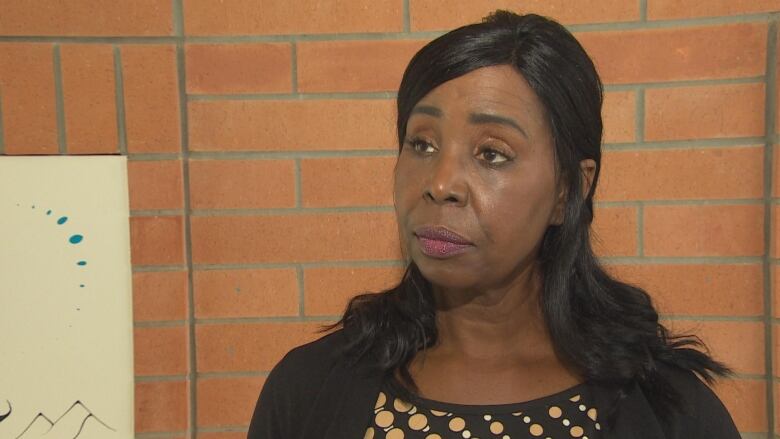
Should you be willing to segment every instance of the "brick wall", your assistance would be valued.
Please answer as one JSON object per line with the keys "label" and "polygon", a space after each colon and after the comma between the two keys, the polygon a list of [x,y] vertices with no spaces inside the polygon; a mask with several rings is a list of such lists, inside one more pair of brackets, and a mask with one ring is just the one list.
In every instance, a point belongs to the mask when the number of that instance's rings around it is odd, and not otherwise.
{"label": "brick wall", "polygon": [[243,439],[255,399],[269,369],[288,348],[313,338],[318,325],[333,320],[353,292],[390,286],[401,270],[389,188],[395,152],[393,99],[400,75],[412,52],[444,30],[475,20],[498,7],[548,14],[568,24],[595,59],[606,86],[604,175],[597,199],[596,248],[615,274],[650,289],[671,328],[699,331],[716,356],[731,364],[739,375],[716,388],[747,438],[766,437],[780,429],[779,369],[772,361],[780,356],[778,260],[780,179],[776,178],[778,130],[778,0],[622,0],[542,1],[342,0],[300,1],[202,0],[0,0],[0,154],[121,154],[129,156],[136,369],[136,426],[138,438]]}

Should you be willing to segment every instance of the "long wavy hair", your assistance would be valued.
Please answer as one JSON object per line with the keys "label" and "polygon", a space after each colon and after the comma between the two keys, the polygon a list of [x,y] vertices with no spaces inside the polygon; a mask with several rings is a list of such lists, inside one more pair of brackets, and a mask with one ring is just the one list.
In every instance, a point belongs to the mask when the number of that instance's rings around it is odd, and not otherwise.
{"label": "long wavy hair", "polygon": [[[481,22],[458,28],[428,43],[413,57],[405,71],[397,97],[397,131],[400,149],[405,138],[407,121],[414,106],[433,89],[446,82],[480,68],[498,65],[511,65],[525,79],[544,105],[554,139],[556,168],[567,194],[563,224],[549,227],[543,236],[538,258],[543,274],[541,304],[545,321],[557,352],[565,362],[574,367],[590,382],[612,387],[616,390],[616,402],[625,397],[629,385],[638,382],[657,414],[664,418],[681,407],[680,396],[658,370],[660,363],[695,372],[710,384],[715,377],[730,374],[729,369],[709,356],[700,340],[693,336],[673,336],[662,324],[648,294],[641,289],[613,278],[602,268],[591,247],[591,225],[594,216],[593,197],[598,180],[601,159],[603,87],[592,61],[575,38],[557,22],[538,15],[519,15],[505,11],[496,11]],[[346,351],[354,358],[369,357],[372,364],[389,375],[397,372],[406,388],[417,390],[407,368],[417,352],[437,343],[435,304],[431,286],[414,263],[409,262],[400,284],[384,292],[357,296],[350,301],[342,318],[335,326],[343,326],[349,336]],[[583,194],[580,161],[591,158],[597,165],[589,193]]]}

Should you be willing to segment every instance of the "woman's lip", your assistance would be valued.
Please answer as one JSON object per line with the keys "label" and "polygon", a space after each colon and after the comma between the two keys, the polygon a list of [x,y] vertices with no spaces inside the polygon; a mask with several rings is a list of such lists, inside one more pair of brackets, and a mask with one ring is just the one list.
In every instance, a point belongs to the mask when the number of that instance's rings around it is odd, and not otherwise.
{"label": "woman's lip", "polygon": [[473,243],[466,238],[443,226],[423,226],[415,229],[414,234],[419,238],[423,238],[429,240],[441,241],[459,245],[473,245]]}
{"label": "woman's lip", "polygon": [[447,258],[464,252],[473,247],[471,244],[459,244],[448,241],[433,239],[429,239],[418,235],[417,237],[422,253],[428,256],[438,258]]}

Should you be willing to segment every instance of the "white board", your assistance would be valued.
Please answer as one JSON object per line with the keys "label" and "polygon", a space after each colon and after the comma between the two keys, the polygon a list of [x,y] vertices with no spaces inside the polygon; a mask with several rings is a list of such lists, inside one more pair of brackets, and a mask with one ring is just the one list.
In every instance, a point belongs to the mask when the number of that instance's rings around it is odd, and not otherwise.
{"label": "white board", "polygon": [[133,391],[132,306],[126,158],[119,156],[4,157],[0,157],[0,420],[0,438],[129,439],[133,437]]}

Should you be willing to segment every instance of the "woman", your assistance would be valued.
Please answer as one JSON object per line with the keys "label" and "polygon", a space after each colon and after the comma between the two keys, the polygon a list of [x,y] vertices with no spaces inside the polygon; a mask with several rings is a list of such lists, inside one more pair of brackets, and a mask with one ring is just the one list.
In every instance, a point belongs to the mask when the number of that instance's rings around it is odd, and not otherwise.
{"label": "woman", "polygon": [[695,338],[669,336],[645,292],[611,278],[599,265],[590,247],[589,228],[593,218],[592,202],[600,168],[602,86],[590,58],[564,27],[543,17],[498,11],[482,23],[461,27],[429,43],[414,56],[404,74],[397,99],[400,152],[395,170],[394,200],[401,241],[409,265],[400,284],[389,291],[355,297],[332,334],[292,351],[270,372],[249,428],[249,438],[536,438],[739,438],[739,434],[722,403],[696,375],[709,381],[730,371],[697,348],[701,346]]}

